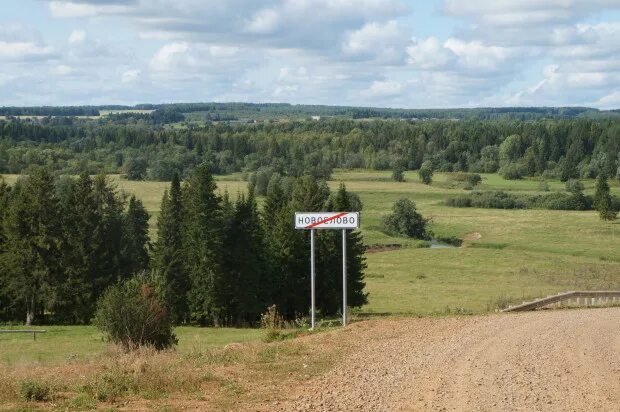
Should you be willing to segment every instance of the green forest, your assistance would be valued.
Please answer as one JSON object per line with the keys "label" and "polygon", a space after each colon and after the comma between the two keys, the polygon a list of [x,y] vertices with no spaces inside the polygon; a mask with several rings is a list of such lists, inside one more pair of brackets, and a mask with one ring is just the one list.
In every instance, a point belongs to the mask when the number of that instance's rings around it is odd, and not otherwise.
{"label": "green forest", "polygon": [[[244,105],[191,104],[136,107],[144,112],[120,112],[94,118],[79,118],[72,115],[90,108],[57,108],[58,115],[35,118],[16,118],[14,113],[52,113],[43,108],[3,109],[12,115],[0,121],[0,174],[23,174],[15,185],[0,184],[0,320],[34,323],[90,323],[98,300],[108,286],[139,275],[159,290],[174,322],[207,325],[254,325],[268,307],[275,304],[286,319],[295,320],[308,310],[308,234],[292,229],[293,212],[362,210],[360,199],[343,185],[331,192],[326,183],[335,169],[392,170],[394,181],[402,181],[406,170],[419,170],[421,181],[430,185],[434,172],[451,172],[471,189],[481,182],[480,173],[498,173],[507,181],[533,177],[566,181],[566,192],[530,196],[492,192],[472,192],[445,199],[447,206],[513,209],[598,210],[604,220],[612,220],[620,207],[619,199],[609,194],[608,179],[620,179],[620,119],[610,115],[597,118],[580,117],[580,109],[523,109],[523,113],[540,115],[525,120],[508,117],[485,119],[490,109],[459,109],[446,115],[464,117],[460,120],[358,119],[349,111],[346,118],[263,121],[232,123],[225,121],[186,122],[184,116],[202,111],[242,110],[302,110],[291,105]],[[148,214],[141,201],[116,189],[105,174],[123,174],[127,180],[150,180],[170,182],[157,217],[157,238],[149,238]],[[368,301],[364,286],[364,245],[360,232],[348,233],[349,304],[358,308]],[[339,272],[339,233],[320,232],[317,270],[321,273]],[[317,285],[321,315],[338,315],[340,288],[335,277],[322,277]],[[248,182],[248,194],[218,194],[213,176],[240,173]],[[596,196],[585,195],[576,178],[598,178]]]}
{"label": "green forest", "polygon": [[130,114],[126,116],[114,115],[94,120],[58,117],[35,120],[0,120],[0,173],[22,173],[35,164],[63,174],[96,173],[126,173],[128,178],[170,181],[176,172],[185,180],[200,163],[209,162],[212,173],[254,172],[263,170],[296,177],[307,175],[328,180],[334,168],[365,168],[377,170],[403,169],[416,171],[427,160],[436,171],[498,172],[508,179],[537,176],[567,180],[574,178],[594,178],[602,172],[611,177],[620,177],[618,160],[620,151],[620,119],[610,118],[599,119],[479,120],[448,121],[442,120],[412,122],[391,120],[362,121],[342,119],[246,124],[206,123],[202,126],[171,127],[143,119],[146,114]]}
{"label": "green forest", "polygon": [[[306,316],[310,284],[308,276],[308,232],[293,229],[294,210],[321,211],[343,211],[352,209],[351,203],[360,201],[342,185],[332,194],[325,183],[308,176],[296,179],[287,193],[277,182],[271,184],[263,207],[260,212],[253,192],[231,199],[227,194],[219,195],[208,165],[202,164],[195,168],[188,180],[182,186],[176,174],[164,195],[157,222],[158,238],[153,243],[148,236],[148,214],[141,201],[132,196],[127,200],[103,174],[92,178],[84,172],[78,177],[54,177],[46,168],[35,168],[11,187],[0,180],[0,320],[17,322],[87,324],[93,317],[98,299],[109,286],[136,276],[154,286],[166,304],[171,320],[178,324],[190,323],[215,326],[254,325],[269,306],[275,305],[286,319],[293,320]],[[349,270],[348,284],[349,304],[357,308],[367,302],[364,287],[364,247],[360,232],[348,233],[347,263]],[[339,257],[340,232],[326,231],[317,234],[318,251],[316,266],[323,273],[338,273],[342,264]],[[318,297],[317,307],[323,315],[335,315],[340,309],[341,286],[338,277],[323,276],[317,282]]]}

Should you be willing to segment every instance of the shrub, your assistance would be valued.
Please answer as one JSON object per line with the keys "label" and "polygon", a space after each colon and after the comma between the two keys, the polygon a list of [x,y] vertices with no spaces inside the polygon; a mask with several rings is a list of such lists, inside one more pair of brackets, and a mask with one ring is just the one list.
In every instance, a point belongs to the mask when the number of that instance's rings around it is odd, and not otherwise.
{"label": "shrub", "polygon": [[98,302],[94,323],[102,330],[108,340],[121,346],[126,349],[134,349],[140,346],[152,346],[158,349],[168,348],[178,343],[172,329],[172,325],[162,299],[157,296],[151,286],[143,282],[138,277],[109,287]]}
{"label": "shrub", "polygon": [[51,396],[51,388],[47,384],[31,379],[27,379],[21,382],[20,387],[19,393],[21,398],[27,401],[36,401],[41,402],[50,400]]}
{"label": "shrub", "polygon": [[500,191],[490,191],[488,192],[475,192],[469,195],[466,195],[449,198],[445,201],[445,205],[456,207],[473,207],[480,208],[503,209],[522,209],[527,208],[527,204],[526,200],[515,195]]}
{"label": "shrub", "polygon": [[273,330],[282,329],[285,324],[283,316],[279,312],[275,304],[268,307],[265,313],[261,314],[261,327],[267,329]]}
{"label": "shrub", "polygon": [[423,183],[429,185],[432,183],[433,169],[432,163],[429,161],[425,161],[421,166],[421,167],[418,173],[420,178]]}
{"label": "shrub", "polygon": [[571,179],[566,182],[565,186],[566,190],[567,191],[574,194],[583,192],[584,188],[584,186],[579,180],[573,179]]}
{"label": "shrub", "polygon": [[401,235],[413,238],[425,240],[429,240],[431,236],[427,229],[428,220],[423,218],[417,211],[414,202],[406,198],[402,198],[395,202],[393,206],[393,213],[385,217],[383,223],[385,233],[392,235]]}
{"label": "shrub", "polygon": [[550,188],[547,182],[543,180],[538,185],[538,190],[541,191],[547,192],[550,191]]}
{"label": "shrub", "polygon": [[392,175],[392,179],[397,182],[403,182],[405,181],[404,174],[404,169],[400,167],[395,167],[393,170]]}
{"label": "shrub", "polygon": [[580,192],[572,194],[562,193],[552,193],[540,196],[533,196],[527,200],[530,208],[540,208],[552,210],[590,210],[592,207],[592,199]]}
{"label": "shrub", "polygon": [[456,172],[450,175],[450,179],[454,181],[466,183],[469,187],[474,187],[481,183],[482,178],[479,174],[475,173]]}
{"label": "shrub", "polygon": [[522,179],[525,173],[523,166],[516,163],[509,163],[505,165],[500,169],[500,173],[504,179],[509,180],[517,180]]}
{"label": "shrub", "polygon": [[148,164],[146,159],[142,157],[136,157],[134,158],[129,158],[125,166],[126,172],[126,176],[128,180],[144,180],[146,176],[147,172],[147,168]]}

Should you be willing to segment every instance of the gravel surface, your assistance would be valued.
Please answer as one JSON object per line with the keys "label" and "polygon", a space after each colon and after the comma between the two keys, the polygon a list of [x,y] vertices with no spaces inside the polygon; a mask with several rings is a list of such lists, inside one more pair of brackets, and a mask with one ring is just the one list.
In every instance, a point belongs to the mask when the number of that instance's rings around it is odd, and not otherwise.
{"label": "gravel surface", "polygon": [[272,410],[353,411],[437,410],[442,411],[541,411],[556,410],[579,411],[620,411],[620,308],[596,309],[551,311],[469,317],[429,318],[373,321],[351,325],[348,338],[359,340],[354,352],[326,374],[312,380],[302,388],[291,390],[288,402],[270,405]]}

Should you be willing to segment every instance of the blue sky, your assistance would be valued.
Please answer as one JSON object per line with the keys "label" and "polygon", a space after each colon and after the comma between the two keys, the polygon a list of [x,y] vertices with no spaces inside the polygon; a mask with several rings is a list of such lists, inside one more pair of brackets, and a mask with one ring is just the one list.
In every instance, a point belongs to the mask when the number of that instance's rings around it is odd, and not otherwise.
{"label": "blue sky", "polygon": [[0,18],[0,105],[131,104],[149,102],[236,101],[404,107],[550,106],[583,105],[604,108],[620,108],[620,0],[288,0],[22,0],[2,2]]}

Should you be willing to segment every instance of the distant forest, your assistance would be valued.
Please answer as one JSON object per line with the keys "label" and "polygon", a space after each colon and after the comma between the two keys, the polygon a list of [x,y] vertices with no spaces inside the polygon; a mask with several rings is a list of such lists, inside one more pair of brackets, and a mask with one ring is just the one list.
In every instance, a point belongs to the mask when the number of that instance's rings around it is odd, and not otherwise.
{"label": "distant forest", "polygon": [[[22,173],[35,164],[63,174],[96,173],[126,173],[130,179],[170,180],[176,172],[185,179],[202,162],[210,163],[213,173],[256,172],[294,176],[312,175],[316,178],[329,178],[334,168],[404,169],[415,170],[428,160],[437,171],[498,172],[511,180],[527,176],[540,176],[565,180],[580,177],[596,177],[602,172],[611,177],[620,177],[620,118],[583,118],[522,120],[506,119],[484,120],[429,120],[425,121],[329,119],[314,121],[307,120],[237,124],[222,122],[207,122],[200,125],[164,125],[151,121],[153,113],[129,113],[90,120],[68,117],[48,117],[36,120],[26,119],[0,120],[0,173]],[[176,112],[163,108],[159,115],[174,117]]]}
{"label": "distant forest", "polygon": [[[313,116],[334,117],[353,119],[364,119],[368,118],[383,119],[475,119],[479,120],[500,119],[509,119],[526,120],[547,118],[562,119],[585,117],[591,118],[620,116],[620,111],[616,110],[603,111],[586,107],[522,107],[476,108],[420,109],[379,108],[367,107],[311,105],[295,105],[283,103],[176,103],[172,104],[140,104],[133,106],[113,105],[91,106],[74,106],[0,107],[0,116],[98,116],[103,111],[152,110],[154,120],[161,120],[177,122],[186,118],[210,121],[227,121],[247,119],[261,120],[286,118],[293,119],[301,119]],[[149,113],[139,117],[150,117]]]}

